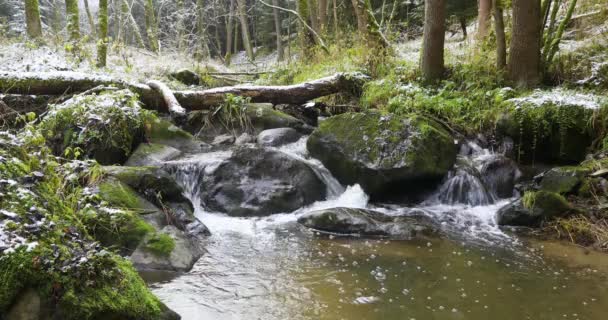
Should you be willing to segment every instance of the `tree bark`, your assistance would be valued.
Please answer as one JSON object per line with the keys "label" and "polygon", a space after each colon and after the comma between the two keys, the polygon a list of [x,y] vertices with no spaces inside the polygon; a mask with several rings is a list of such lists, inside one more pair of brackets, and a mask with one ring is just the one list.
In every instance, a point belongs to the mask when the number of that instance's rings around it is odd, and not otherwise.
{"label": "tree bark", "polygon": [[381,32],[380,27],[374,15],[370,0],[352,0],[352,2],[357,19],[359,32],[367,42],[372,44],[371,46],[389,47],[389,43]]}
{"label": "tree bark", "polygon": [[518,86],[523,87],[529,87],[534,86],[540,83],[541,25],[541,7],[540,0],[512,0],[513,20],[513,26],[508,69],[509,78]]}
{"label": "tree bark", "polygon": [[134,17],[133,17],[131,8],[128,3],[127,0],[123,0],[123,11],[129,21],[129,23],[134,34],[137,42],[140,47],[145,48],[145,44],[137,23]]}
{"label": "tree bark", "polygon": [[241,31],[243,44],[247,53],[248,58],[252,61],[256,60],[255,59],[254,51],[251,42],[247,12],[246,4],[246,0],[237,0],[238,14],[241,26]]}
{"label": "tree bark", "polygon": [[[286,86],[252,86],[248,85],[217,88],[201,91],[179,91],[173,93],[179,104],[187,110],[205,110],[223,103],[228,95],[234,95],[250,98],[251,102],[258,103],[289,104],[302,104],[317,98],[341,92],[351,92],[362,89],[363,84],[370,78],[358,73],[339,73],[332,76],[299,84]],[[149,85],[127,82],[103,76],[93,76],[76,72],[55,72],[45,73],[23,72],[0,72],[0,93],[35,95],[59,95],[79,93],[101,86],[127,88],[138,94],[142,102],[148,109],[159,110],[169,110],[166,101],[153,89]]]}
{"label": "tree bark", "polygon": [[42,37],[42,28],[41,24],[39,4],[38,0],[25,0],[26,27],[28,36],[33,39]]}
{"label": "tree bark", "polygon": [[145,18],[146,32],[149,44],[150,51],[157,53],[159,52],[158,35],[158,27],[156,21],[153,3],[153,0],[145,0],[144,4]]}
{"label": "tree bark", "polygon": [[327,6],[328,4],[327,0],[317,0],[318,2],[318,9],[319,23],[319,27],[321,34],[325,34],[327,32],[328,16]]}
{"label": "tree bark", "polygon": [[227,23],[226,24],[226,46],[225,61],[226,65],[230,65],[231,55],[233,48],[233,34],[234,16],[235,0],[230,0]]}
{"label": "tree bark", "polygon": [[97,67],[105,67],[107,63],[107,56],[108,34],[108,0],[99,0],[99,10],[98,14],[99,24],[99,29],[98,33],[99,37],[97,51]]}
{"label": "tree bark", "polygon": [[[200,59],[205,59],[210,57],[210,53],[206,31],[204,19],[205,6],[205,0],[197,0],[197,22],[198,40],[199,44],[198,49],[198,54]],[[221,47],[217,49],[221,51]]]}
{"label": "tree bark", "polygon": [[505,70],[507,62],[506,41],[504,19],[503,10],[502,5],[500,0],[493,0],[494,14],[495,26],[495,30],[497,45],[497,66],[498,70]]}
{"label": "tree bark", "polygon": [[423,46],[421,60],[421,72],[424,79],[430,82],[438,80],[443,76],[444,70],[444,49],[446,25],[446,0],[427,0],[425,6],[425,16],[424,31]]}
{"label": "tree bark", "polygon": [[150,81],[146,84],[151,88],[160,94],[164,102],[167,107],[166,111],[170,113],[171,117],[176,118],[183,119],[186,115],[186,111],[180,104],[173,93],[174,92],[170,89],[163,83],[159,81]]}
{"label": "tree bark", "polygon": [[79,15],[78,0],[65,0],[66,8],[67,24],[67,28],[70,40],[74,42],[80,40],[80,28],[79,23],[80,25]]}
{"label": "tree bark", "polygon": [[[276,36],[277,61],[282,61],[284,58],[284,53],[282,37],[282,26],[279,9],[275,8],[272,8],[273,12],[275,26]],[[272,5],[276,7],[278,6],[278,0],[272,0]]]}
{"label": "tree bark", "polygon": [[479,40],[484,40],[488,36],[490,28],[491,18],[492,0],[479,0],[478,13],[478,29],[477,36]]}
{"label": "tree bark", "polygon": [[339,24],[338,19],[337,4],[337,0],[333,0],[333,10],[334,34],[337,38],[339,35]]}
{"label": "tree bark", "polygon": [[317,0],[307,0],[308,4],[307,2],[308,13],[310,20],[310,25],[316,33],[320,32],[319,24],[319,20],[317,12],[318,9]]}

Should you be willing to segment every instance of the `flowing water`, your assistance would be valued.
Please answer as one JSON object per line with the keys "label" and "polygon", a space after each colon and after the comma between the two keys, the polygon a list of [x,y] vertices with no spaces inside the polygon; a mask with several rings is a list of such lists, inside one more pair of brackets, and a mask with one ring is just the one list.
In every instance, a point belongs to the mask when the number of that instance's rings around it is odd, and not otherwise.
{"label": "flowing water", "polygon": [[[438,220],[450,234],[449,238],[430,241],[397,241],[357,239],[321,236],[300,228],[296,223],[298,216],[308,211],[339,206],[376,209],[389,214],[403,214],[411,209],[394,206],[374,207],[359,185],[343,188],[317,160],[307,158],[304,140],[278,149],[308,163],[328,186],[329,199],[291,213],[276,215],[266,218],[235,218],[207,211],[200,205],[198,178],[228,156],[230,152],[207,153],[168,163],[196,207],[196,214],[214,234],[205,243],[207,252],[190,272],[174,278],[158,278],[151,284],[153,291],[185,320],[206,319],[387,319],[587,319],[594,320],[605,319],[608,308],[608,256],[598,255],[592,258],[573,249],[555,244],[527,244],[501,231],[494,223],[494,214],[508,199],[499,200],[478,178],[470,161],[466,170],[460,164],[434,195],[418,209]],[[482,155],[478,152],[469,158],[473,163]],[[466,190],[463,196],[444,196]]]}

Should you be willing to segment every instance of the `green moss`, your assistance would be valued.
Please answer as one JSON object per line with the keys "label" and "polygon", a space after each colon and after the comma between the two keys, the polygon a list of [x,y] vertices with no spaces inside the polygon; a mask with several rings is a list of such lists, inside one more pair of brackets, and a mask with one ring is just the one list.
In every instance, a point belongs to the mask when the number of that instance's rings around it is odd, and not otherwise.
{"label": "green moss", "polygon": [[168,257],[171,253],[175,247],[175,242],[172,237],[166,234],[160,233],[161,234],[156,234],[147,239],[145,246],[146,250],[160,257]]}
{"label": "green moss", "polygon": [[108,181],[100,184],[99,186],[100,194],[103,199],[111,204],[120,208],[131,209],[137,209],[141,207],[140,202],[136,193],[128,186],[119,181]]}
{"label": "green moss", "polygon": [[169,121],[157,118],[155,118],[149,122],[149,125],[146,129],[146,133],[150,142],[155,143],[162,143],[169,140],[192,139],[192,135],[176,126]]}
{"label": "green moss", "polygon": [[525,209],[532,211],[533,215],[541,217],[544,219],[548,219],[565,215],[571,212],[573,208],[564,197],[556,193],[540,190],[542,191],[530,192],[526,192],[522,200]]}

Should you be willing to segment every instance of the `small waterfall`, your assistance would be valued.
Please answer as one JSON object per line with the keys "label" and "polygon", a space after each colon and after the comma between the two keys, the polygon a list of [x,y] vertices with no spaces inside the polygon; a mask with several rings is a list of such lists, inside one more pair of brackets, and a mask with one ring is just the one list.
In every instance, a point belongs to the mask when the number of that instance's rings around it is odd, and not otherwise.
{"label": "small waterfall", "polygon": [[464,204],[474,206],[483,206],[493,204],[497,198],[488,189],[481,180],[476,169],[464,161],[460,161],[461,163],[457,164],[456,169],[450,172],[445,183],[440,188],[436,195],[435,200],[443,204],[453,205],[458,204]]}

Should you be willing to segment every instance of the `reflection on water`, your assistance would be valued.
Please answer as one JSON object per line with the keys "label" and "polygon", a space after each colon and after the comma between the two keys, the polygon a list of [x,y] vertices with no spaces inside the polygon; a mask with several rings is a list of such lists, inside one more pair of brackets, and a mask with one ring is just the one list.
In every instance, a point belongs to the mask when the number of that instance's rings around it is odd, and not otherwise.
{"label": "reflection on water", "polygon": [[[185,320],[202,319],[448,319],[604,319],[608,300],[608,285],[606,269],[565,265],[560,259],[542,255],[538,250],[475,246],[443,240],[422,243],[378,240],[328,239],[300,231],[292,223],[270,226],[266,223],[252,223],[248,233],[226,230],[214,233],[207,245],[208,252],[190,273],[167,282],[153,284],[153,291]],[[214,224],[228,223],[232,219],[216,216]]]}

